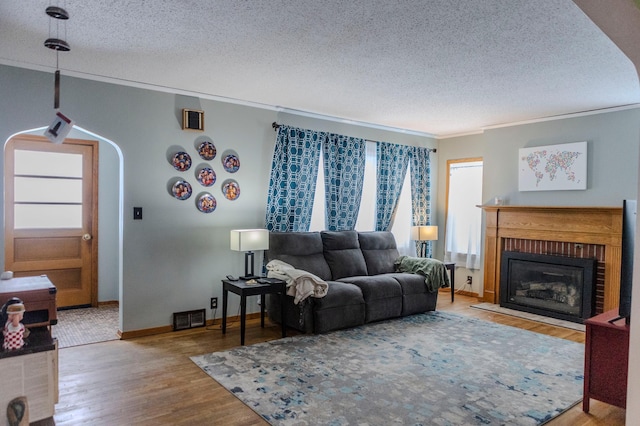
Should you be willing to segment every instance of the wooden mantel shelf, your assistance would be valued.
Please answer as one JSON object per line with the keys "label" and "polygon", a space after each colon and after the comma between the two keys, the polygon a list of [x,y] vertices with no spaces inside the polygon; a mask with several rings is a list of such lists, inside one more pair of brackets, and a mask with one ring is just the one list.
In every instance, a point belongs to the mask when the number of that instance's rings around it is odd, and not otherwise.
{"label": "wooden mantel shelf", "polygon": [[490,303],[499,303],[500,266],[504,239],[509,238],[591,244],[599,244],[605,246],[605,282],[604,307],[605,311],[616,308],[618,305],[620,278],[622,221],[622,207],[549,206],[486,205],[482,205],[485,215],[484,295],[483,300]]}

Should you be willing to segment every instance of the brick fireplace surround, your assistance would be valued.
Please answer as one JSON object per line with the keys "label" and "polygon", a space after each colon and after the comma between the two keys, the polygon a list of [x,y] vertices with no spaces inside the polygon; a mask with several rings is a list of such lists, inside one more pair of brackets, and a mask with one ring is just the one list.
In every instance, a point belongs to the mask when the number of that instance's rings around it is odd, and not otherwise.
{"label": "brick fireplace surround", "polygon": [[597,259],[596,305],[595,310],[596,314],[616,308],[619,302],[622,222],[622,207],[552,207],[530,206],[481,206],[485,213],[484,291],[483,301],[496,304],[500,302],[500,271],[502,252],[506,250],[533,253]]}

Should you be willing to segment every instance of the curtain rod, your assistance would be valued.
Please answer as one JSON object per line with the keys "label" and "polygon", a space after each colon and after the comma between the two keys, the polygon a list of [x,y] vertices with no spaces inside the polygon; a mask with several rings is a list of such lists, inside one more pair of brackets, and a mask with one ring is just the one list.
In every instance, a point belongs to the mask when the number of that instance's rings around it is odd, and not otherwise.
{"label": "curtain rod", "polygon": [[[272,128],[273,128],[276,132],[281,125],[274,121],[272,124]],[[436,153],[438,149],[434,148],[427,148],[428,152],[431,152]],[[364,141],[371,142],[376,142],[378,141],[366,140]]]}

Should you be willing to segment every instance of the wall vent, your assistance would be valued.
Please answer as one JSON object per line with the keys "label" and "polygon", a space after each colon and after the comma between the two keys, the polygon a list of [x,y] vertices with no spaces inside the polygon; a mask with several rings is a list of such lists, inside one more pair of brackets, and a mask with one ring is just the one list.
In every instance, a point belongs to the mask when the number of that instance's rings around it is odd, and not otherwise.
{"label": "wall vent", "polygon": [[206,322],[206,318],[205,309],[196,310],[174,313],[173,316],[173,329],[174,331],[187,329],[205,326]]}

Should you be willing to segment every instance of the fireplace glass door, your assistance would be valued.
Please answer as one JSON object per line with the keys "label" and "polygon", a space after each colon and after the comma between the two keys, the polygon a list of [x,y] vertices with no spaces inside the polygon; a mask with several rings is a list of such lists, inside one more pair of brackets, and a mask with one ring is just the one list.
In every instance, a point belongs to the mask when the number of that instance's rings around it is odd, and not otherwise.
{"label": "fireplace glass door", "polygon": [[501,306],[572,321],[579,322],[593,315],[593,287],[595,283],[594,275],[597,262],[593,259],[586,259],[513,252],[504,252],[502,261],[501,282]]}

